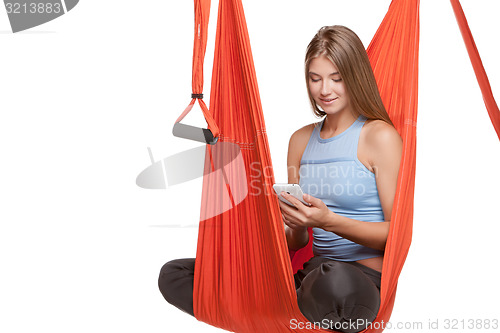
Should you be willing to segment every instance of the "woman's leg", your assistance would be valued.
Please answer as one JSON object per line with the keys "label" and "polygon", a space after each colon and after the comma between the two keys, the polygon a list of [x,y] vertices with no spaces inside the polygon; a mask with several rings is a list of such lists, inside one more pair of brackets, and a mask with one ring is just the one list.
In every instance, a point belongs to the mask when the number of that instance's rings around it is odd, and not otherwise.
{"label": "woman's leg", "polygon": [[159,288],[166,301],[194,317],[193,306],[193,284],[194,278],[195,258],[191,259],[178,259],[167,262],[161,269],[158,281]]}
{"label": "woman's leg", "polygon": [[303,268],[309,271],[301,280],[297,291],[297,295],[299,307],[306,318],[314,323],[318,323],[322,327],[344,332],[359,332],[375,319],[380,305],[380,298],[379,285],[374,277],[378,272],[372,270],[375,274],[368,274],[362,265],[319,258],[313,261],[314,269],[310,270],[311,266]]}

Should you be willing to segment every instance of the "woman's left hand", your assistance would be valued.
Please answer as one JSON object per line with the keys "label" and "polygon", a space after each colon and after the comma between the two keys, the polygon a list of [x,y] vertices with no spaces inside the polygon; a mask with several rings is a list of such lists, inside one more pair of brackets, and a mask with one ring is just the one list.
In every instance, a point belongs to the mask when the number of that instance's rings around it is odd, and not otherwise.
{"label": "woman's left hand", "polygon": [[282,192],[281,195],[295,206],[291,206],[281,201],[279,201],[285,224],[294,229],[301,227],[313,227],[324,228],[331,223],[332,218],[335,214],[325,205],[323,201],[308,194],[304,194],[303,199],[311,205],[309,206],[304,205],[301,201],[289,194]]}

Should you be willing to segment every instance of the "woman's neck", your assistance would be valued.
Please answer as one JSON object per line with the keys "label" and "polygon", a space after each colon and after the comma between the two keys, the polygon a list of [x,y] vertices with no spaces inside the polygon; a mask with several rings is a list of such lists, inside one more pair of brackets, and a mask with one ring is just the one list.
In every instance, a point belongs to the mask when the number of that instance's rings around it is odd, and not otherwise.
{"label": "woman's neck", "polygon": [[342,113],[328,114],[325,119],[322,129],[321,128],[322,137],[332,137],[341,133],[351,126],[355,122],[357,118],[350,112],[346,112]]}

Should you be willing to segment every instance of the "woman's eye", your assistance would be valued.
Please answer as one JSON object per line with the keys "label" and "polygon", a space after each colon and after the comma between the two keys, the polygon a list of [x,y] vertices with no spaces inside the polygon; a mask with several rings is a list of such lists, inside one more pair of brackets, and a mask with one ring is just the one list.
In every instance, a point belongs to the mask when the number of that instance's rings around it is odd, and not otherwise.
{"label": "woman's eye", "polygon": [[317,82],[321,80],[319,79],[315,79],[311,78],[312,83],[313,82]]}
{"label": "woman's eye", "polygon": [[342,79],[333,79],[334,82],[338,82],[342,81]]}

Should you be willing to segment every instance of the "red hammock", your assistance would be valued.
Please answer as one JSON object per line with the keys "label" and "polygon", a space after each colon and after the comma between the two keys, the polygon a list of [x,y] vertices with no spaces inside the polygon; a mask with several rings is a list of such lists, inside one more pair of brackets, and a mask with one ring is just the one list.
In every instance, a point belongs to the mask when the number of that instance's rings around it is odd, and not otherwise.
{"label": "red hammock", "polygon": [[[251,50],[241,0],[220,0],[209,111],[201,104],[211,132],[216,136],[220,129],[219,142],[214,146],[207,145],[201,216],[194,281],[194,312],[197,319],[230,331],[241,332],[328,332],[320,329],[291,329],[291,319],[304,323],[308,322],[298,308],[292,274],[312,255],[310,245],[294,254],[292,266],[286,244],[280,210],[272,189],[274,178]],[[388,12],[367,49],[383,101],[394,124],[403,139],[404,147],[382,274],[380,311],[372,326],[366,332],[381,332],[391,313],[394,302],[397,282],[411,242],[415,172],[419,27],[419,0],[393,0]],[[210,0],[195,0],[195,39],[193,65],[193,94],[200,94],[203,83],[203,60],[205,52]],[[471,54],[491,119],[500,137],[500,114],[494,101],[482,66],[477,65],[479,57],[477,52]],[[223,149],[216,149],[223,142],[236,144],[240,149],[235,153],[244,163],[226,163],[235,156],[224,156]],[[232,198],[243,191],[249,191],[247,197],[240,203]],[[458,20],[463,30],[465,20]],[[224,212],[213,217],[213,211]],[[459,4],[452,0],[455,10]],[[469,30],[469,45],[472,39]]]}

